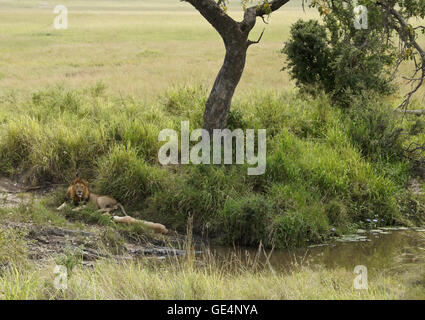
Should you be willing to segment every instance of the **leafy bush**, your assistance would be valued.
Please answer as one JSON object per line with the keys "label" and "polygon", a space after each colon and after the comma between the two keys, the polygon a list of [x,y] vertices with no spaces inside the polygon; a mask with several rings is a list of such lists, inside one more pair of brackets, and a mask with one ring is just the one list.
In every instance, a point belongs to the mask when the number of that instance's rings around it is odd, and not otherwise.
{"label": "leafy bush", "polygon": [[318,21],[314,20],[310,20],[306,22],[299,20],[291,27],[290,38],[285,44],[283,51],[287,56],[289,60],[287,68],[290,70],[291,77],[296,80],[297,85],[307,88],[317,84],[327,91],[331,91],[334,86],[334,78],[333,71],[331,67],[332,53],[328,43],[326,29],[324,26],[320,25]]}
{"label": "leafy bush", "polygon": [[291,28],[290,37],[281,51],[288,57],[288,66],[283,69],[288,69],[291,76],[300,88],[310,93],[315,93],[322,90],[331,95],[333,101],[344,107],[349,107],[353,96],[361,95],[366,91],[372,91],[379,94],[389,94],[393,92],[393,88],[387,68],[392,65],[394,56],[389,47],[383,44],[378,32],[374,29],[365,31],[352,29],[352,19],[345,17],[341,18],[337,14],[325,16],[325,25],[321,25],[315,20],[304,21],[299,19]]}

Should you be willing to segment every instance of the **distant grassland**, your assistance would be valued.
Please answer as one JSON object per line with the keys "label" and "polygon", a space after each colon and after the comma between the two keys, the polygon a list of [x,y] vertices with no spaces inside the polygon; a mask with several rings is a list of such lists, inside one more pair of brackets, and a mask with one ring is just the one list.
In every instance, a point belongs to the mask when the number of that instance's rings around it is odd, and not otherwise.
{"label": "distant grassland", "polygon": [[[69,10],[69,30],[54,30],[53,25],[55,1],[15,1],[7,0],[0,2],[0,93],[13,91],[28,92],[52,85],[62,84],[68,87],[85,87],[102,79],[112,93],[131,94],[138,97],[152,97],[175,84],[200,83],[211,85],[221,65],[224,54],[224,47],[218,34],[198,12],[188,4],[177,0],[99,1],[61,1]],[[265,26],[266,30],[261,44],[250,48],[246,69],[238,92],[246,92],[256,88],[272,89],[293,88],[288,75],[281,71],[284,61],[280,50],[288,35],[290,25],[298,19],[318,17],[316,11],[308,9],[304,14],[298,0],[293,2],[271,17],[269,26],[260,21],[252,33],[252,39],[257,38]],[[233,16],[240,18],[243,13],[238,1],[234,1],[230,11]]]}
{"label": "distant grassland", "polygon": [[[177,0],[133,0],[115,1],[93,0],[82,1],[66,0],[61,1],[69,10],[69,30],[55,30],[53,26],[55,1],[4,0],[0,4],[0,94],[23,94],[35,91],[41,88],[60,84],[70,88],[79,88],[89,86],[101,80],[106,84],[110,93],[128,95],[149,99],[176,84],[201,84],[211,86],[223,60],[224,48],[220,36],[196,10],[188,4]],[[264,27],[266,31],[261,43],[249,49],[246,68],[236,94],[240,95],[255,89],[275,90],[290,89],[294,86],[287,73],[280,71],[286,62],[280,51],[288,37],[290,26],[298,19],[319,19],[317,11],[306,7],[304,12],[300,0],[293,0],[272,15],[267,26],[259,20],[251,35],[254,40],[259,35]],[[231,0],[229,14],[240,21],[243,13],[239,1]]]}

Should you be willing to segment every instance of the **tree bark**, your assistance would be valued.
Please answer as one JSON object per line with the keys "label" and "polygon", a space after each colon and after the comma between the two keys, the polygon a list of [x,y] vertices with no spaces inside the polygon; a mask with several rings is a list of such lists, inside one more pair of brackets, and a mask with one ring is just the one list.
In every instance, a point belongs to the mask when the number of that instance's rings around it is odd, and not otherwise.
{"label": "tree bark", "polygon": [[206,103],[204,115],[204,127],[210,134],[215,129],[222,129],[226,128],[232,99],[236,88],[241,78],[245,65],[247,49],[251,45],[260,41],[262,34],[257,41],[252,41],[248,40],[249,33],[255,25],[257,17],[262,17],[267,14],[278,9],[290,0],[276,0],[269,2],[265,2],[263,5],[250,7],[245,12],[243,21],[237,22],[227,15],[214,0],[182,0],[189,3],[197,9],[201,14],[217,31],[221,36],[224,42],[226,52],[223,64],[218,74]]}
{"label": "tree bark", "polygon": [[206,103],[204,115],[204,129],[211,133],[215,129],[224,129],[227,125],[231,102],[236,88],[241,78],[245,65],[247,48],[246,41],[247,40],[241,39],[241,43],[237,42],[234,44],[226,46],[226,52],[223,64],[218,74]]}

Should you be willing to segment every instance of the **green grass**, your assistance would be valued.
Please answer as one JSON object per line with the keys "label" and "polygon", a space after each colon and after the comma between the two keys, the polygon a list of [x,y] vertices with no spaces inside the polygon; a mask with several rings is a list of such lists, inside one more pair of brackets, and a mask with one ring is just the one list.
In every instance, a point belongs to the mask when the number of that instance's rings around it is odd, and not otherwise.
{"label": "green grass", "polygon": [[10,300],[23,299],[150,299],[276,299],[404,299],[410,290],[403,282],[387,276],[378,276],[372,280],[368,291],[355,290],[352,286],[353,274],[345,270],[326,270],[314,272],[309,269],[289,275],[275,275],[271,272],[254,273],[245,271],[237,274],[226,275],[218,270],[179,271],[172,268],[147,269],[144,265],[128,263],[119,266],[105,262],[96,266],[94,270],[89,271],[78,268],[74,269],[72,278],[68,281],[68,289],[63,293],[56,291],[50,283],[54,278],[51,274],[53,266],[42,270],[22,273],[10,272],[0,279],[0,285],[2,289],[2,298]]}
{"label": "green grass", "polygon": [[[176,0],[105,1],[99,0],[82,1],[65,0],[60,3],[69,8],[69,30],[54,30],[53,25],[53,7],[58,4],[52,0],[44,1],[45,7],[31,1],[18,1],[5,0],[0,5],[0,39],[3,44],[0,49],[0,94],[11,97],[27,95],[36,90],[61,84],[66,87],[79,89],[93,85],[100,80],[106,84],[108,93],[130,95],[150,101],[173,85],[201,83],[210,88],[221,65],[224,55],[224,47],[218,33],[189,4]],[[280,71],[286,62],[280,51],[288,38],[290,25],[300,19],[320,18],[316,10],[308,8],[303,12],[299,0],[293,0],[271,16],[269,25],[258,22],[251,35],[252,40],[258,38],[264,27],[266,31],[260,44],[249,49],[246,67],[236,95],[243,95],[254,90],[271,90],[292,89],[294,85],[287,73]],[[239,1],[232,1],[229,14],[237,19],[241,19],[243,13]],[[407,71],[406,67],[402,67],[402,71]]]}
{"label": "green grass", "polygon": [[[402,149],[412,143],[423,143],[425,136],[422,120],[412,117],[403,122],[392,112],[393,102],[376,99],[354,101],[350,112],[343,112],[331,107],[325,96],[313,99],[282,90],[288,83],[273,78],[279,69],[280,60],[266,56],[274,53],[267,46],[285,38],[292,18],[298,18],[300,8],[290,7],[275,16],[262,45],[254,48],[250,54],[251,63],[262,65],[261,72],[253,74],[248,64],[239,94],[234,99],[229,124],[231,128],[266,128],[268,132],[267,173],[262,177],[246,177],[246,166],[190,166],[162,168],[157,164],[158,134],[164,128],[180,129],[180,120],[190,120],[191,128],[201,127],[203,110],[208,92],[208,86],[168,86],[175,82],[185,82],[171,73],[175,62],[181,76],[209,69],[205,65],[185,64],[179,58],[192,62],[188,43],[212,56],[207,58],[197,54],[194,59],[217,62],[220,54],[215,33],[190,7],[169,1],[163,3],[171,8],[182,8],[175,15],[161,7],[157,13],[178,29],[166,28],[151,11],[133,10],[134,3],[124,2],[113,9],[110,2],[80,2],[70,1],[65,3],[74,14],[69,17],[79,22],[63,33],[38,33],[34,31],[38,23],[51,19],[50,14],[28,2],[21,2],[26,8],[16,6],[14,2],[3,2],[5,19],[1,20],[2,36],[10,45],[1,49],[3,74],[0,120],[0,174],[25,175],[31,183],[69,183],[77,174],[90,180],[92,188],[115,197],[129,208],[137,210],[136,216],[164,223],[171,228],[181,231],[185,229],[188,214],[193,214],[195,231],[200,233],[205,231],[224,242],[255,245],[262,241],[268,245],[286,246],[301,245],[308,241],[321,242],[334,233],[348,232],[368,219],[378,218],[381,224],[392,224],[408,217],[418,221],[423,215],[423,204],[404,189],[411,176],[412,164],[402,158]],[[50,211],[64,198],[58,197],[56,202],[33,209],[38,213],[22,215],[37,222],[53,220],[59,223],[65,219]],[[55,72],[63,72],[64,65],[77,75],[98,68],[102,69],[98,78],[85,79],[78,76],[77,90],[72,83],[55,79]],[[166,86],[168,90],[148,99],[130,95],[129,83],[139,88],[148,85],[150,95]],[[153,67],[161,82],[149,75],[149,81],[133,81],[131,71]],[[79,218],[84,221],[104,223],[103,218],[89,212]],[[177,57],[171,65],[160,60],[163,50],[157,50],[156,45],[167,48],[164,58]],[[135,55],[126,62],[115,64],[119,52]],[[245,84],[255,85],[257,90],[242,94]],[[41,89],[45,76],[56,85]],[[409,137],[393,134],[402,128]],[[31,84],[33,74],[38,74],[37,85]],[[134,50],[139,41],[148,46]],[[204,41],[215,48],[211,51],[204,47]],[[127,90],[122,91],[117,83],[122,83]],[[16,73],[21,67],[30,72]],[[20,78],[19,85],[11,83]],[[268,81],[260,81],[267,74]],[[198,76],[195,83],[203,83]],[[104,59],[105,63],[92,60]]]}
{"label": "green grass", "polygon": [[[407,217],[416,222],[423,220],[424,208],[419,196],[412,195],[404,188],[411,176],[412,165],[402,157],[402,147],[425,137],[422,131],[414,129],[417,124],[416,116],[403,123],[387,103],[372,98],[346,112],[331,106],[326,97],[308,98],[291,93],[257,92],[235,100],[230,122],[230,127],[253,128],[267,128],[267,171],[263,176],[246,176],[247,165],[159,166],[157,156],[161,144],[157,140],[158,132],[165,128],[180,129],[180,121],[190,119],[192,129],[202,125],[202,111],[208,92],[202,87],[176,87],[158,97],[155,103],[148,104],[142,100],[112,96],[105,93],[103,83],[79,91],[60,87],[37,91],[30,99],[15,103],[4,103],[0,118],[0,172],[4,174],[19,175],[24,173],[29,181],[35,183],[70,183],[77,173],[90,181],[92,190],[113,196],[121,202],[137,217],[162,223],[175,230],[185,231],[188,214],[194,215],[194,229],[196,233],[206,233],[225,244],[237,243],[256,246],[261,240],[267,246],[285,247],[302,245],[308,242],[322,242],[334,234],[349,232],[365,223],[366,219],[379,219],[379,225],[398,223]],[[81,220],[92,223],[109,224],[94,212],[81,213]],[[64,200],[63,195],[57,197],[36,212],[49,212]],[[410,134],[392,135],[400,127]]]}

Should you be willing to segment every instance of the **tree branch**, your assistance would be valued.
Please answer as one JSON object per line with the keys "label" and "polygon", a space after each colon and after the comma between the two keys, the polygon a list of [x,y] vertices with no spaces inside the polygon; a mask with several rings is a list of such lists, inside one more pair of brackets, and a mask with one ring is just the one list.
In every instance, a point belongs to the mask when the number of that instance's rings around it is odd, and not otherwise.
{"label": "tree branch", "polygon": [[408,114],[412,114],[418,116],[425,115],[425,110],[405,110],[395,109],[394,111],[398,112],[402,112]]}
{"label": "tree branch", "polygon": [[265,2],[261,5],[254,6],[247,8],[245,12],[243,21],[241,23],[243,31],[249,32],[255,25],[256,21],[256,17],[263,17],[269,13],[277,10],[290,0],[274,0],[270,2]]}
{"label": "tree branch", "polygon": [[236,31],[238,28],[238,23],[234,20],[222,10],[218,4],[213,0],[181,0],[189,3],[198,10],[203,17],[213,26],[225,41],[229,39],[232,34],[232,30]]}
{"label": "tree branch", "polygon": [[410,27],[408,23],[407,23],[399,12],[393,8],[381,2],[376,3],[380,5],[387,9],[396,19],[400,24],[403,29],[401,36],[407,36],[411,44],[412,44],[422,57],[425,57],[425,52],[417,42],[415,38],[415,34],[413,33],[407,32],[407,31]]}
{"label": "tree branch", "polygon": [[290,1],[288,0],[273,0],[275,1],[268,2],[270,9],[266,9],[268,8],[263,4],[262,6],[257,6],[256,9],[256,15],[261,17],[271,12],[275,11],[279,9],[284,5]]}
{"label": "tree branch", "polygon": [[[415,32],[410,32],[411,26],[407,23],[402,15],[390,5],[388,3],[381,1],[376,1],[377,5],[381,6],[391,14],[398,23],[400,27],[394,26],[395,29],[399,35],[400,40],[409,45],[415,48],[420,57],[420,61],[419,65],[415,59],[415,63],[416,69],[412,78],[411,76],[411,82],[417,82],[413,89],[406,95],[404,100],[399,107],[403,109],[406,113],[407,108],[412,97],[419,89],[423,84],[425,80],[425,52],[416,40]],[[421,75],[419,78],[415,79],[414,78],[419,71]]]}
{"label": "tree branch", "polygon": [[253,44],[258,44],[261,40],[265,31],[265,30],[264,28],[260,35],[258,39],[259,40],[254,41],[250,40],[248,40],[247,45],[249,46]]}

